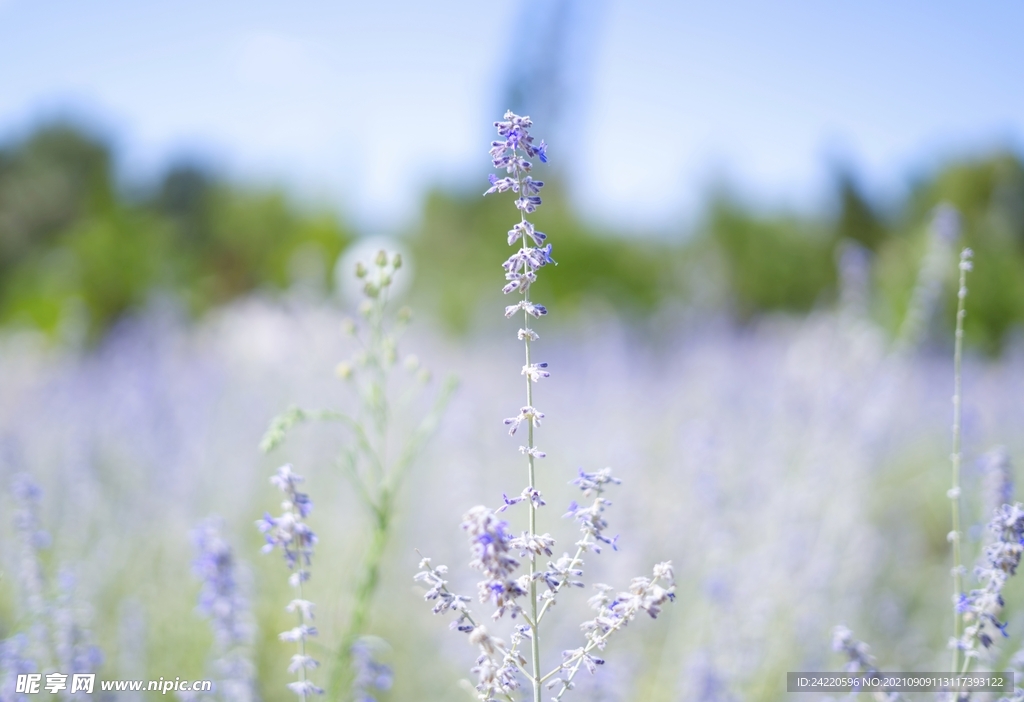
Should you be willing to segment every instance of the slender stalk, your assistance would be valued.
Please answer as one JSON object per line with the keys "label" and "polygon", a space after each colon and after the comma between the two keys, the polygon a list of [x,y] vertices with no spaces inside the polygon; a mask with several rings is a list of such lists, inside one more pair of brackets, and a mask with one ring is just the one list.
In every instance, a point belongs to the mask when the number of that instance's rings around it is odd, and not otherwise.
{"label": "slender stalk", "polygon": [[[303,686],[302,699],[305,700],[307,696],[305,687],[307,680],[305,663],[299,667],[299,678]],[[305,635],[301,635],[298,641],[299,652],[304,662],[306,656]],[[304,629],[306,625],[305,613],[300,606],[298,612],[299,626]],[[301,572],[301,568],[299,572],[298,584],[299,600],[304,600]]]}
{"label": "slender stalk", "polygon": [[[952,449],[951,453],[952,485],[948,493],[951,502],[952,516],[952,530],[950,534],[953,554],[953,599],[954,637],[958,643],[963,633],[963,617],[959,607],[959,601],[963,592],[961,548],[960,499],[961,439],[962,365],[963,330],[966,313],[965,302],[967,292],[966,275],[971,266],[970,262],[971,250],[965,248],[961,256],[959,279],[954,358],[954,391],[952,399],[953,406]],[[957,644],[952,653],[951,672],[955,673],[960,670],[960,650]],[[969,659],[964,661],[964,672],[969,664]]]}
{"label": "slender stalk", "polygon": [[[540,665],[540,639],[538,626],[539,622],[537,602],[536,561],[536,556],[531,554],[529,562],[530,585],[529,589],[530,605],[530,617],[532,621],[531,651],[533,674],[533,694],[534,702],[541,702]],[[535,419],[531,417],[528,428],[528,449],[527,454],[529,487],[536,489],[535,459],[532,450],[534,446],[534,429]],[[531,537],[537,533],[536,522],[537,506],[532,498],[529,502],[529,532]],[[533,406],[531,377],[527,373],[526,380],[526,403],[529,408]],[[528,369],[531,364],[531,352],[530,339],[527,334],[524,339],[525,351],[525,364]],[[529,315],[524,309],[524,327],[529,329]],[[523,234],[523,247],[528,246],[526,234]],[[529,300],[529,289],[524,294],[524,300]],[[521,214],[521,219],[525,222],[525,216]]]}

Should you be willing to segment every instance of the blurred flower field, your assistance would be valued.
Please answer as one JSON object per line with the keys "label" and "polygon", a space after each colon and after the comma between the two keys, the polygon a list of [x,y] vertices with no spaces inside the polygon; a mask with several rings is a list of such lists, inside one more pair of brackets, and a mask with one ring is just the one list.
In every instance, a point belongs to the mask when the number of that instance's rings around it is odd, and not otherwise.
{"label": "blurred flower field", "polygon": [[[611,319],[589,318],[544,336],[554,376],[540,389],[551,423],[540,485],[553,508],[541,514],[554,536],[574,529],[556,516],[572,500],[575,471],[612,467],[623,480],[609,517],[621,549],[591,559],[599,581],[618,583],[657,559],[673,559],[679,598],[658,623],[638,621],[611,644],[615,660],[579,682],[587,699],[780,699],[786,670],[838,670],[844,662],[829,649],[833,625],[849,625],[891,670],[942,670],[949,633],[948,478],[951,360],[946,348],[894,349],[887,336],[852,307],[796,318],[770,317],[740,329],[724,318],[665,316],[660,334],[643,336]],[[308,598],[318,603],[319,646],[329,653],[345,626],[366,533],[366,516],[333,461],[342,440],[331,425],[302,425],[282,448],[264,457],[256,448],[272,416],[290,405],[351,408],[351,387],[332,370],[356,351],[341,326],[349,311],[301,297],[239,300],[192,324],[170,305],[124,321],[89,355],[63,350],[28,332],[6,332],[0,346],[0,419],[4,485],[26,472],[41,486],[40,525],[51,537],[39,554],[47,583],[73,578],[73,615],[88,640],[103,652],[102,674],[112,678],[203,677],[209,670],[213,634],[196,606],[200,583],[192,573],[191,529],[210,514],[222,515],[252,610],[255,689],[262,700],[286,699],[288,646],[276,636],[291,625],[282,607],[288,591],[278,558],[261,554],[255,520],[280,501],[266,479],[280,463],[293,462],[317,508],[308,521],[320,537]],[[518,485],[517,464],[501,421],[515,378],[500,370],[518,362],[505,330],[454,337],[422,318],[402,342],[399,355],[414,351],[436,380],[453,371],[461,383],[434,437],[419,457],[397,502],[397,518],[368,627],[389,645],[382,657],[394,670],[394,685],[378,699],[471,699],[458,685],[475,655],[465,641],[436,625],[412,580],[420,548],[453,567],[468,559],[458,525],[465,505],[494,504]],[[986,453],[998,444],[1020,457],[1024,349],[1012,346],[998,359],[969,356],[964,368],[965,560],[972,563],[984,537]],[[18,501],[4,488],[0,633],[8,639],[25,624],[22,549],[11,521]],[[578,611],[554,612],[556,650],[576,646]],[[1008,589],[1010,639],[1001,646],[1005,658],[1015,651],[1024,629],[1013,582]]]}

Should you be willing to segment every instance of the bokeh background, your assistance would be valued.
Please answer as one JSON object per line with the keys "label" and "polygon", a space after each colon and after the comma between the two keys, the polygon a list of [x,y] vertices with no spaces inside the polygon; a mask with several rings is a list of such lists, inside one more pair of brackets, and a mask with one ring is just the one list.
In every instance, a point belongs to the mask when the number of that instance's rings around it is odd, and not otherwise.
{"label": "bokeh background", "polygon": [[[602,0],[361,4],[46,2],[0,0],[0,547],[0,640],[26,628],[12,478],[27,473],[41,486],[42,571],[102,658],[103,677],[203,677],[213,637],[197,605],[190,529],[211,513],[223,516],[253,609],[256,688],[262,700],[288,699],[284,565],[261,553],[253,521],[278,503],[266,477],[285,460],[307,475],[320,542],[309,598],[321,604],[321,643],[328,652],[347,622],[368,518],[332,462],[347,436],[330,427],[305,427],[269,457],[256,448],[271,418],[287,406],[355,408],[353,394],[333,369],[357,351],[340,327],[359,302],[350,277],[357,250],[403,252],[399,299],[417,312],[400,354],[415,353],[437,380],[455,374],[460,387],[401,496],[368,632],[387,640],[396,682],[381,700],[470,698],[459,686],[476,654],[430,614],[411,581],[420,548],[453,567],[453,583],[472,589],[459,519],[465,508],[519,492],[526,477],[500,421],[522,404],[514,326],[501,316],[505,232],[516,217],[509,199],[484,198],[492,123],[508,108],[531,115],[552,156],[537,226],[549,234],[558,268],[545,268],[535,290],[552,313],[537,326],[554,377],[540,386],[547,529],[565,545],[576,538],[561,515],[576,469],[612,466],[624,480],[610,517],[624,547],[595,564],[597,575],[619,585],[666,557],[676,562],[680,598],[661,619],[632,626],[608,651],[608,663],[580,694],[592,700],[780,700],[786,670],[836,670],[844,661],[830,650],[832,626],[845,623],[869,642],[887,669],[941,670],[950,632],[947,531],[956,255],[962,245],[975,250],[966,324],[964,480],[969,562],[980,552],[991,500],[985,484],[1024,452],[1024,106],[1020,4],[738,2],[719,5]],[[559,606],[550,652],[573,647],[583,610]],[[994,666],[1019,648],[1024,620],[1009,596],[1010,634]]]}

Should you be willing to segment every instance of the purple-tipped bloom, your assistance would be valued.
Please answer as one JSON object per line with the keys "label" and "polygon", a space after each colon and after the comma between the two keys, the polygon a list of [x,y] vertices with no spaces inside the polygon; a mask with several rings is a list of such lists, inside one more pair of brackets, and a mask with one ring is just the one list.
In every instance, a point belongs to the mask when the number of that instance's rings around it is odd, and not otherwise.
{"label": "purple-tipped bloom", "polygon": [[222,536],[223,524],[221,519],[214,517],[203,521],[197,526],[192,535],[197,554],[193,564],[193,571],[202,582],[199,598],[199,610],[210,619],[211,627],[222,653],[236,646],[248,643],[250,632],[247,603],[240,591],[237,573],[237,566],[232,548]]}
{"label": "purple-tipped bloom", "polygon": [[870,650],[867,644],[854,638],[852,631],[845,626],[840,625],[833,629],[832,647],[834,651],[842,653],[848,660],[844,667],[845,672],[854,673],[861,672],[872,673],[876,670],[874,657],[870,654]]}
{"label": "purple-tipped bloom", "polygon": [[957,610],[970,615],[970,624],[965,628],[962,639],[950,643],[963,650],[974,653],[978,642],[985,649],[992,647],[996,639],[1007,636],[1006,625],[1000,618],[1004,604],[1002,591],[1008,579],[1015,574],[1024,553],[1024,506],[1017,502],[1013,505],[1004,504],[995,514],[988,527],[997,537],[986,549],[984,563],[974,570],[983,586],[966,594],[959,594],[956,602]]}
{"label": "purple-tipped bloom", "polygon": [[[493,174],[489,176],[490,187],[484,194],[511,192],[518,194],[514,204],[521,212],[521,221],[508,231],[508,245],[522,242],[522,248],[504,264],[507,283],[503,289],[504,293],[521,292],[528,306],[514,306],[506,308],[506,317],[521,309],[534,316],[545,314],[543,306],[530,304],[528,299],[529,287],[536,279],[535,271],[548,263],[555,263],[550,255],[551,245],[542,245],[547,236],[537,231],[525,216],[533,213],[542,203],[540,192],[544,185],[543,181],[535,180],[529,175],[533,164],[525,158],[539,157],[542,162],[547,162],[546,145],[542,140],[537,146],[528,132],[532,124],[530,118],[517,115],[508,111],[503,121],[494,123],[504,141],[492,141],[490,153],[494,167],[505,169],[507,176],[499,177]],[[533,248],[527,244],[532,240]]]}
{"label": "purple-tipped bloom", "polygon": [[256,523],[257,527],[266,537],[265,553],[277,547],[281,548],[290,569],[299,568],[296,574],[300,580],[308,580],[308,572],[304,569],[310,565],[313,548],[317,541],[317,537],[302,520],[308,516],[312,509],[312,503],[307,494],[298,492],[297,487],[304,479],[293,472],[290,465],[284,465],[269,481],[285,493],[286,499],[283,504],[284,514],[276,518],[268,514]]}
{"label": "purple-tipped bloom", "polygon": [[584,495],[589,497],[593,493],[598,495],[602,494],[607,484],[621,484],[621,480],[611,476],[611,468],[605,468],[593,473],[587,473],[582,468],[578,468],[578,477],[570,483],[576,485],[583,491]]}
{"label": "purple-tipped bloom", "polygon": [[360,638],[352,646],[350,650],[353,670],[355,674],[352,686],[354,702],[376,702],[372,690],[385,691],[389,690],[393,682],[393,673],[391,667],[376,660],[376,652],[371,640]]}
{"label": "purple-tipped bloom", "polygon": [[17,693],[17,676],[38,672],[38,667],[28,654],[28,650],[30,646],[28,636],[20,633],[0,642],[0,687],[0,699],[4,702],[26,702],[31,699],[28,695]]}
{"label": "purple-tipped bloom", "polygon": [[478,506],[471,509],[463,518],[462,528],[469,534],[473,559],[470,566],[481,571],[485,578],[477,584],[480,602],[491,602],[496,606],[495,619],[500,618],[507,609],[514,616],[521,610],[514,600],[526,594],[524,586],[512,577],[520,563],[510,554],[514,538],[507,531],[507,523],[498,518],[489,508]]}
{"label": "purple-tipped bloom", "polygon": [[279,639],[298,644],[298,652],[292,658],[288,671],[298,673],[299,680],[288,685],[289,689],[304,700],[312,694],[323,694],[323,690],[306,678],[306,671],[318,666],[317,661],[305,653],[305,640],[318,634],[316,627],[311,625],[313,604],[302,597],[302,583],[308,580],[313,548],[317,540],[315,535],[303,521],[312,511],[312,503],[307,495],[298,491],[298,487],[305,479],[294,473],[290,465],[283,465],[269,481],[286,495],[282,505],[283,514],[277,518],[267,514],[255,524],[268,541],[262,550],[266,553],[280,546],[289,568],[295,571],[289,578],[290,584],[299,590],[300,596],[288,603],[287,611],[297,614],[298,626],[280,634]]}

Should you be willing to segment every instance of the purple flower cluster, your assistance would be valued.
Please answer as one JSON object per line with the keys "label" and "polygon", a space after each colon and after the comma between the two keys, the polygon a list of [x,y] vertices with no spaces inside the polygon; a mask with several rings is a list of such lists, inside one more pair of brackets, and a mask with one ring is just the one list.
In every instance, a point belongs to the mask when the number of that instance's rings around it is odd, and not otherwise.
{"label": "purple flower cluster", "polygon": [[[844,655],[846,659],[843,670],[848,673],[860,673],[873,676],[878,673],[874,657],[870,653],[870,647],[865,643],[855,638],[852,631],[845,626],[840,625],[833,628],[832,646],[833,650]],[[883,702],[898,702],[905,699],[898,691],[887,689],[875,691],[874,697]],[[946,699],[940,695],[937,699]],[[855,690],[851,695],[856,696]],[[964,696],[956,699],[963,700]]]}
{"label": "purple flower cluster", "polygon": [[281,548],[290,569],[299,569],[290,577],[293,585],[309,579],[308,567],[311,563],[313,548],[317,541],[317,537],[303,520],[309,515],[312,509],[312,503],[307,495],[298,491],[297,486],[305,479],[293,472],[290,463],[278,469],[277,474],[271,477],[270,482],[286,494],[286,498],[282,505],[283,514],[279,517],[273,517],[268,513],[256,523],[258,528],[265,536],[267,541],[262,551],[270,553],[276,546]]}
{"label": "purple flower cluster", "polygon": [[489,178],[491,185],[484,195],[510,191],[519,195],[515,203],[521,214],[521,220],[508,231],[508,244],[513,247],[517,242],[522,245],[503,265],[506,283],[502,290],[506,294],[517,291],[524,295],[524,299],[515,305],[506,307],[506,318],[521,310],[528,316],[539,317],[547,313],[546,307],[529,301],[529,288],[536,282],[538,269],[555,262],[551,257],[551,243],[545,244],[546,236],[525,218],[543,203],[539,194],[544,183],[531,177],[532,164],[529,158],[538,158],[543,162],[547,162],[546,145],[543,141],[536,145],[529,131],[533,124],[528,116],[520,116],[508,111],[502,121],[493,123],[502,140],[492,142],[490,152],[494,168],[506,170],[507,176],[501,177],[492,174]]}
{"label": "purple flower cluster", "polygon": [[[608,636],[644,610],[654,618],[664,603],[675,598],[671,563],[655,565],[654,578],[635,578],[627,592],[600,600],[598,617],[584,624],[585,646],[565,652],[559,665],[545,675],[541,668],[540,624],[563,586],[582,587],[582,554],[587,551],[600,552],[602,543],[615,547],[615,540],[603,535],[608,525],[602,514],[609,503],[602,495],[607,485],[620,482],[606,469],[592,473],[581,471],[574,482],[594,504],[584,508],[573,502],[568,512],[579,522],[583,533],[574,556],[566,554],[541,569],[540,558],[553,556],[555,539],[537,529],[537,509],[546,504],[537,488],[535,460],[546,456],[534,443],[534,432],[546,415],[534,406],[534,384],[551,376],[547,363],[531,360],[531,343],[539,337],[530,327],[530,319],[547,315],[547,309],[529,298],[539,269],[554,263],[547,237],[525,218],[541,204],[539,193],[544,183],[532,179],[530,158],[547,161],[546,144],[534,145],[530,119],[507,111],[504,120],[494,123],[502,140],[492,142],[490,153],[494,167],[506,170],[506,177],[490,176],[491,187],[484,193],[515,192],[521,220],[508,231],[508,245],[520,247],[503,264],[506,282],[503,293],[519,292],[523,298],[504,309],[506,318],[522,311],[524,323],[517,336],[525,345],[525,361],[520,374],[526,377],[526,400],[516,415],[503,420],[511,437],[523,428],[527,444],[518,448],[528,459],[528,486],[516,497],[506,495],[496,511],[478,505],[463,517],[462,528],[469,534],[473,566],[485,576],[478,584],[479,601],[495,605],[493,620],[499,620],[506,612],[526,623],[514,625],[509,645],[475,622],[464,598],[448,591],[445,566],[434,567],[424,558],[415,579],[429,586],[424,598],[435,601],[434,614],[452,610],[459,614],[452,627],[469,634],[469,642],[481,651],[472,672],[479,678],[476,687],[480,701],[512,700],[522,677],[530,684],[532,702],[540,702],[544,684],[563,686],[555,699],[560,700],[581,667],[593,672],[604,661],[592,654],[594,648],[603,648]],[[529,529],[513,536],[498,514],[519,503],[527,503]],[[513,552],[526,562],[527,574],[515,576],[520,564]],[[519,647],[529,645],[529,661]]]}
{"label": "purple flower cluster", "polygon": [[28,654],[29,640],[25,634],[18,633],[0,642],[0,687],[0,699],[4,702],[26,702],[31,699],[28,695],[17,692],[17,677],[21,675],[37,672],[38,668],[34,660]]}
{"label": "purple flower cluster", "polygon": [[985,550],[984,563],[974,570],[983,586],[966,594],[959,595],[956,604],[958,612],[963,614],[966,625],[962,637],[950,643],[972,657],[979,656],[978,642],[985,649],[992,647],[998,634],[1007,637],[1006,624],[1000,619],[1004,603],[1002,592],[1007,580],[1015,574],[1024,553],[1024,507],[1019,503],[1012,505],[1005,504],[997,511],[989,525],[996,538]]}
{"label": "purple flower cluster", "polygon": [[603,651],[611,634],[627,625],[636,618],[639,613],[645,612],[652,618],[656,618],[664,604],[675,599],[674,571],[671,562],[667,561],[655,565],[651,577],[638,577],[633,579],[627,591],[612,597],[613,588],[600,584],[594,585],[598,593],[587,602],[597,613],[593,619],[583,622],[580,627],[588,641],[585,646],[563,652],[563,659],[559,669],[560,675],[551,681],[547,687],[561,686],[556,701],[571,687],[573,679],[582,667],[593,673],[604,661],[593,654],[594,650]]}
{"label": "purple flower cluster", "polygon": [[481,653],[471,671],[479,676],[477,687],[481,700],[496,701],[499,694],[507,698],[512,692],[521,686],[517,676],[519,667],[526,664],[525,658],[516,652],[517,646],[507,647],[503,641],[490,635],[482,625],[471,630],[468,641],[479,648]]}
{"label": "purple flower cluster", "polygon": [[489,508],[478,506],[469,510],[463,518],[462,528],[469,534],[473,558],[469,565],[482,572],[485,578],[478,583],[479,598],[481,602],[490,602],[497,606],[493,618],[498,619],[508,610],[514,619],[521,610],[515,599],[527,594],[526,583],[512,577],[520,563],[511,554],[511,549],[516,546],[514,538],[507,531],[508,524],[497,517]]}
{"label": "purple flower cluster", "polygon": [[447,587],[447,582],[444,578],[448,570],[447,566],[441,565],[433,567],[430,558],[422,558],[419,564],[420,571],[414,577],[415,581],[422,582],[430,587],[424,595],[426,601],[437,600],[432,610],[434,614],[439,614],[449,610],[459,612],[461,616],[453,623],[450,628],[465,632],[473,630],[473,625],[465,624],[469,617],[467,607],[468,597],[452,593]]}
{"label": "purple flower cluster", "polygon": [[249,632],[247,603],[241,594],[237,577],[237,566],[232,548],[223,537],[223,521],[213,516],[197,526],[192,535],[197,554],[193,564],[193,570],[202,583],[199,598],[199,610],[209,618],[219,647],[224,650],[248,641]]}
{"label": "purple flower cluster", "polygon": [[283,515],[275,518],[268,514],[256,523],[260,531],[265,534],[267,542],[263,549],[266,553],[279,546],[282,550],[289,568],[295,571],[289,578],[290,584],[298,590],[298,597],[287,604],[286,611],[296,614],[298,623],[295,627],[278,635],[280,640],[297,643],[298,652],[292,657],[288,670],[299,675],[299,680],[288,684],[288,688],[304,700],[313,694],[323,694],[323,690],[307,679],[307,672],[318,667],[320,663],[306,653],[305,645],[308,638],[317,636],[317,628],[312,625],[314,604],[303,597],[302,584],[309,579],[309,568],[316,536],[303,521],[312,511],[312,502],[307,495],[298,491],[298,486],[304,479],[293,472],[290,465],[283,465],[269,481],[286,495],[282,505]]}
{"label": "purple flower cluster", "polygon": [[376,652],[373,640],[364,637],[357,640],[351,647],[351,658],[354,675],[352,686],[354,702],[377,702],[370,690],[388,691],[393,683],[393,672],[389,666],[380,662],[376,659]]}
{"label": "purple flower cluster", "polygon": [[869,645],[854,638],[853,632],[847,627],[840,625],[833,629],[832,647],[834,651],[842,653],[847,660],[844,668],[844,672],[855,673],[860,672],[871,673],[875,671],[875,659],[870,653]]}
{"label": "purple flower cluster", "polygon": [[612,546],[613,550],[617,550],[617,536],[608,539],[603,532],[609,526],[603,515],[604,509],[613,503],[602,497],[606,484],[621,484],[621,480],[612,477],[610,468],[605,468],[593,473],[587,473],[580,468],[576,479],[571,482],[581,488],[585,497],[595,495],[594,501],[590,507],[582,507],[574,501],[570,503],[566,517],[572,516],[579,523],[584,536],[577,544],[581,549],[601,553],[601,543]]}
{"label": "purple flower cluster", "polygon": [[510,498],[504,493],[503,498],[504,504],[495,511],[499,513],[503,512],[512,506],[521,502],[530,502],[535,507],[539,507],[547,504],[543,499],[540,492],[536,489],[531,487],[526,487],[518,497]]}
{"label": "purple flower cluster", "polygon": [[200,611],[209,618],[216,642],[216,658],[212,663],[217,677],[217,688],[223,698],[243,701],[254,699],[254,669],[248,648],[251,643],[253,628],[248,604],[239,581],[239,567],[232,548],[223,535],[224,527],[221,518],[211,517],[200,523],[192,533],[197,555],[193,563],[193,571],[202,582],[198,607]]}
{"label": "purple flower cluster", "polygon": [[614,598],[610,597],[611,587],[604,585],[595,585],[598,593],[587,602],[598,614],[594,619],[583,623],[580,627],[586,632],[601,632],[597,634],[587,634],[600,650],[604,648],[604,638],[601,636],[632,621],[641,610],[654,619],[660,614],[662,605],[675,599],[675,589],[674,572],[671,562],[662,562],[654,566],[651,578],[641,576],[633,579],[627,592],[620,592]]}
{"label": "purple flower cluster", "polygon": [[[91,632],[80,620],[81,609],[75,599],[75,579],[70,569],[61,568],[53,580],[47,577],[38,552],[50,545],[50,536],[40,526],[38,514],[42,491],[28,474],[16,474],[11,487],[15,504],[13,519],[19,555],[17,571],[27,632],[14,634],[0,645],[0,675],[33,672],[55,667],[70,674],[95,672],[103,663],[102,651],[92,643]],[[7,690],[7,680],[0,688],[0,700],[19,700],[24,698],[13,689]]]}

